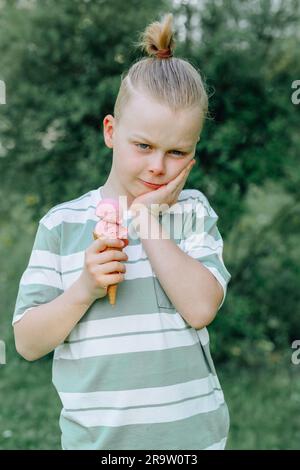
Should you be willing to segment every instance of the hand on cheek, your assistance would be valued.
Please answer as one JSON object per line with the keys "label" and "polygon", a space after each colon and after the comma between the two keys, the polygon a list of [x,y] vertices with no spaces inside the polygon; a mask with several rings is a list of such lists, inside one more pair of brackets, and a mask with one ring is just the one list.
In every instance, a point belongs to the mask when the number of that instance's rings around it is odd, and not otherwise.
{"label": "hand on cheek", "polygon": [[177,202],[178,197],[184,186],[187,178],[191,169],[196,162],[194,158],[187,164],[177,176],[166,185],[163,186],[156,190],[147,193],[140,196],[135,199],[130,207],[132,211],[139,210],[138,204],[145,205],[148,209],[151,209],[151,204],[157,204],[161,205],[164,204],[170,207]]}

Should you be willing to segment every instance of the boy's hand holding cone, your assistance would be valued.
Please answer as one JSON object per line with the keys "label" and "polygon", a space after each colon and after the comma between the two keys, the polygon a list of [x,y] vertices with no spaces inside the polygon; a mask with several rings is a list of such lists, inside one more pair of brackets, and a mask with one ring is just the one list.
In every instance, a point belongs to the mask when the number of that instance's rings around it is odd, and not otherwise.
{"label": "boy's hand holding cone", "polygon": [[[106,198],[100,201],[96,209],[96,215],[101,219],[96,225],[93,234],[94,239],[118,239],[124,241],[124,247],[125,247],[129,244],[127,228],[121,225],[122,219],[120,215],[118,201],[113,199]],[[118,284],[113,284],[108,286],[107,291],[110,304],[114,305],[116,301],[116,296]],[[122,251],[124,248],[113,247],[108,247],[103,251],[114,250]]]}

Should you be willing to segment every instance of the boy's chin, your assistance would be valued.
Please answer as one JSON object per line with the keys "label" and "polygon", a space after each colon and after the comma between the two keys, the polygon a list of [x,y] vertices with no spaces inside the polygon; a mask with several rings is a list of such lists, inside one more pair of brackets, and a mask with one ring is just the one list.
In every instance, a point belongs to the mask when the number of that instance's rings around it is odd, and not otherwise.
{"label": "boy's chin", "polygon": [[127,197],[130,199],[134,199],[146,192],[142,185],[137,181],[134,182],[126,187],[126,189]]}
{"label": "boy's chin", "polygon": [[152,189],[144,185],[140,179],[138,179],[137,178],[136,183],[132,188],[132,192],[133,192],[138,196],[143,194],[149,192],[149,188],[150,190]]}
{"label": "boy's chin", "polygon": [[147,193],[153,191],[153,189],[148,187],[142,183],[140,179],[137,178],[130,186],[127,186],[127,194],[130,198],[134,199]]}

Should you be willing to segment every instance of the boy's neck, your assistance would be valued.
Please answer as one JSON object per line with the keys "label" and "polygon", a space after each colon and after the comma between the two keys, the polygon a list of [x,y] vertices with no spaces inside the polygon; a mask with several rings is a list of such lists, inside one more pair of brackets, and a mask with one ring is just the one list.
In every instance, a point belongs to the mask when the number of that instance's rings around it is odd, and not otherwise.
{"label": "boy's neck", "polygon": [[129,195],[117,190],[117,188],[115,188],[107,182],[100,188],[101,197],[102,199],[111,198],[113,199],[117,199],[121,196],[127,196],[127,200],[128,210],[134,199],[131,195],[131,198]]}

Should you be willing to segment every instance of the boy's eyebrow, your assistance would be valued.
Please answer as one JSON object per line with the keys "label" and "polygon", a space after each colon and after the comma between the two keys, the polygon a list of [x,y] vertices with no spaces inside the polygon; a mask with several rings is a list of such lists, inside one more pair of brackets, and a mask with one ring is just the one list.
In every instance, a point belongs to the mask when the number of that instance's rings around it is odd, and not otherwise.
{"label": "boy's eyebrow", "polygon": [[[151,141],[147,137],[142,135],[135,134],[131,136],[131,139],[140,139],[146,141],[150,144],[152,145]],[[181,145],[177,145],[171,148],[176,149],[174,148],[183,149],[192,148],[193,146],[193,144],[188,144],[184,145],[185,144]]]}

